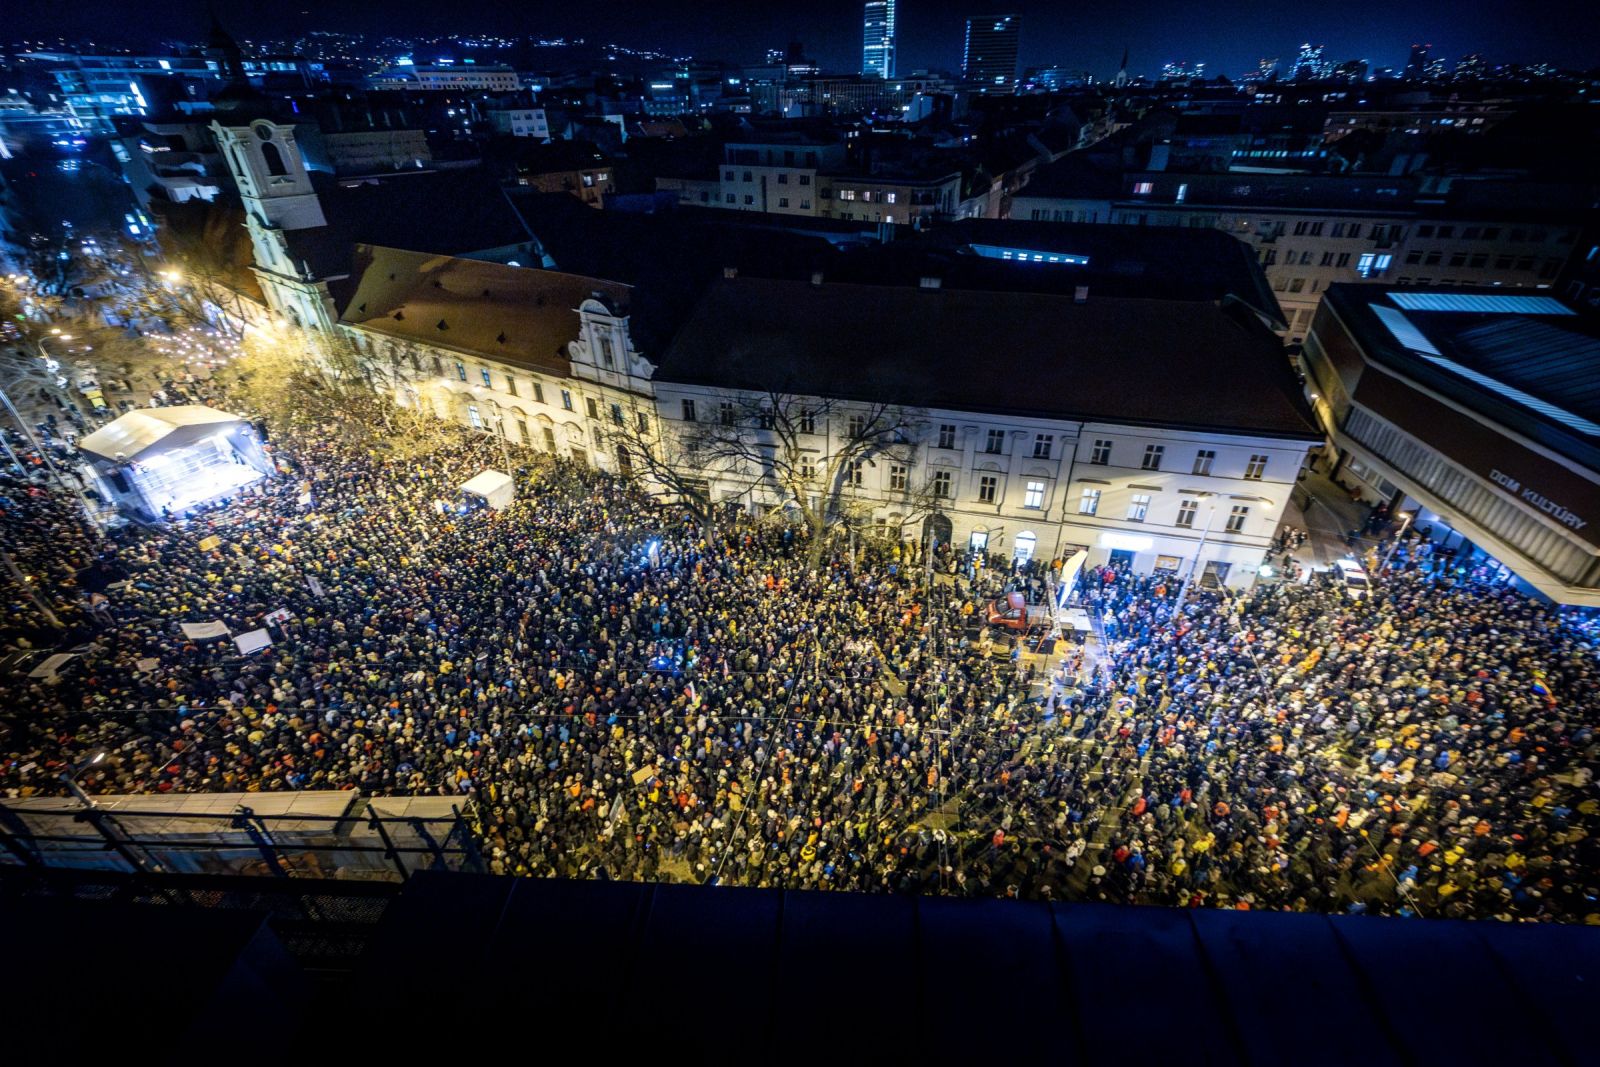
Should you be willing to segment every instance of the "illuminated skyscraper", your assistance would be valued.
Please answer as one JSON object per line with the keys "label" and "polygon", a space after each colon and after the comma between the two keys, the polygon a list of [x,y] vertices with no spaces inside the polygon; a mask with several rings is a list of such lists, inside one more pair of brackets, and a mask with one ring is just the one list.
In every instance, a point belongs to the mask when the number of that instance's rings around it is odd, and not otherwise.
{"label": "illuminated skyscraper", "polygon": [[862,74],[874,75],[887,79],[894,77],[896,68],[896,0],[869,0],[864,4],[863,27],[863,55]]}
{"label": "illuminated skyscraper", "polygon": [[1013,15],[972,16],[967,20],[963,64],[963,77],[965,81],[1005,90],[1015,87],[1017,78],[1021,16]]}
{"label": "illuminated skyscraper", "polygon": [[1293,78],[1297,81],[1313,80],[1328,76],[1324,66],[1324,45],[1306,43],[1301,46],[1294,65]]}
{"label": "illuminated skyscraper", "polygon": [[1405,79],[1417,81],[1423,80],[1426,74],[1432,44],[1415,44],[1411,46],[1409,59],[1405,72]]}

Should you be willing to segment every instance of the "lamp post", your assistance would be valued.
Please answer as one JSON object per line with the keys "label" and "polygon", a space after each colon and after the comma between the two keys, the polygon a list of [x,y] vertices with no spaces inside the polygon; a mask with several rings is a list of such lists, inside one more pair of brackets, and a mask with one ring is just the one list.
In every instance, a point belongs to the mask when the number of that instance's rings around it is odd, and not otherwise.
{"label": "lamp post", "polygon": [[152,866],[159,872],[160,867],[141,858],[130,845],[130,840],[123,832],[109,812],[99,807],[92,798],[77,782],[78,775],[91,766],[101,763],[106,757],[106,752],[102,751],[76,764],[59,776],[72,794],[85,807],[81,817],[89,822],[131,868],[136,873],[150,873]]}
{"label": "lamp post", "polygon": [[505,416],[503,410],[498,402],[490,399],[496,426],[496,434],[499,439],[505,471],[508,475],[513,473],[511,466],[507,441]]}
{"label": "lamp post", "polygon": [[[1196,571],[1201,566],[1201,559],[1215,514],[1216,509],[1215,504],[1211,502],[1208,506],[1208,516],[1196,549],[1196,554],[1181,586],[1172,614],[1176,616],[1181,610],[1186,600],[1190,586]],[[1215,495],[1208,493],[1204,495],[1208,497]]]}
{"label": "lamp post", "polygon": [[1401,528],[1397,533],[1394,542],[1389,549],[1384,558],[1381,569],[1387,570],[1393,557],[1404,538],[1408,528],[1415,516],[1415,512],[1403,514]]}

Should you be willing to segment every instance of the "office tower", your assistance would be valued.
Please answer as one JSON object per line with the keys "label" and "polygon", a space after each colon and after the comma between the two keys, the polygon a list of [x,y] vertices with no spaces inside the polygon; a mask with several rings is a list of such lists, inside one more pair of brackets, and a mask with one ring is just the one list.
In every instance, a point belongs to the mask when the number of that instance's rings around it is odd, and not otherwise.
{"label": "office tower", "polygon": [[896,26],[896,0],[871,0],[864,4],[863,21],[863,54],[862,73],[887,79],[895,76]]}
{"label": "office tower", "polygon": [[965,81],[1007,91],[1015,85],[1017,77],[1020,29],[1020,15],[990,15],[970,17],[967,21],[963,63],[963,77]]}
{"label": "office tower", "polygon": [[1426,75],[1431,48],[1431,44],[1415,44],[1411,46],[1409,60],[1405,70],[1405,79],[1415,81],[1422,80]]}
{"label": "office tower", "polygon": [[1326,76],[1327,72],[1324,68],[1324,45],[1306,43],[1301,46],[1293,67],[1293,78],[1297,81],[1315,80]]}

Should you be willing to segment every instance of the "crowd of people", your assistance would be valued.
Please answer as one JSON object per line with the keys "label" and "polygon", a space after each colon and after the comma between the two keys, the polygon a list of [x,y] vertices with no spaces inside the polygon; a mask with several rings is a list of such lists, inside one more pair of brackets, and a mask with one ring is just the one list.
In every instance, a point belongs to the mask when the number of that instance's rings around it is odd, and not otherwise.
{"label": "crowd of people", "polygon": [[[1076,588],[1104,631],[1088,647],[1036,660],[981,631],[984,600],[1037,582],[1003,568],[928,580],[912,546],[839,547],[817,561],[796,529],[733,516],[712,530],[578,461],[520,453],[517,501],[504,511],[461,511],[455,488],[502,456],[497,442],[469,434],[425,462],[396,466],[349,448],[334,430],[273,441],[281,478],[164,528],[128,527],[100,542],[84,532],[71,498],[18,477],[0,491],[0,530],[25,582],[8,581],[0,643],[73,642],[79,658],[53,678],[9,677],[0,736],[0,791],[11,797],[58,793],[68,767],[90,793],[359,789],[367,793],[467,798],[485,866],[511,874],[1279,909],[1600,922],[1594,722],[1600,703],[1595,644],[1552,607],[1402,562],[1359,600],[1333,582],[1264,584],[1249,594],[1193,589],[1180,612],[1175,583],[1110,567],[1084,571]],[[245,657],[228,641],[186,639],[178,625],[212,620],[236,634],[266,626],[274,643]],[[51,600],[70,637],[40,622]]]}

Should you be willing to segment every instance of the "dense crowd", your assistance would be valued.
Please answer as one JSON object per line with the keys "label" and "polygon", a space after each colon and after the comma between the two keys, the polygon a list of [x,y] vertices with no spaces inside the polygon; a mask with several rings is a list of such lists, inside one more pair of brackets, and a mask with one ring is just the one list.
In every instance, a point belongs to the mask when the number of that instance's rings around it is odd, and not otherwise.
{"label": "dense crowd", "polygon": [[[581,464],[522,454],[518,501],[505,511],[460,512],[455,488],[501,455],[480,437],[400,468],[351,451],[332,435],[276,443],[282,478],[167,529],[123,529],[101,544],[84,535],[69,499],[15,478],[0,493],[0,528],[21,569],[53,596],[82,657],[55,679],[5,678],[0,790],[11,796],[61,792],[60,772],[106,750],[78,779],[91,793],[360,789],[368,793],[469,797],[485,863],[503,873],[1307,910],[1600,921],[1593,724],[1600,707],[1595,646],[1555,610],[1510,592],[1483,590],[1405,563],[1358,600],[1319,578],[1233,596],[1195,589],[1179,615],[1173,583],[1102,567],[1078,583],[1106,638],[1032,671],[978,625],[984,599],[1031,577],[1003,571],[926,581],[912,546],[813,555],[795,530],[741,519],[709,531]],[[41,639],[40,599],[9,580],[0,639],[12,648]],[[177,624],[222,619],[234,634],[270,624],[271,647],[244,657],[228,641],[185,640]]]}

